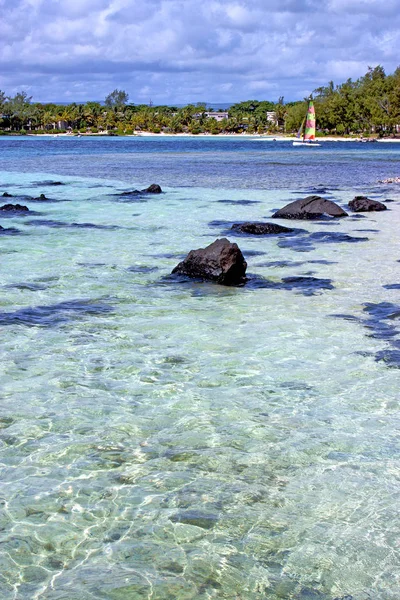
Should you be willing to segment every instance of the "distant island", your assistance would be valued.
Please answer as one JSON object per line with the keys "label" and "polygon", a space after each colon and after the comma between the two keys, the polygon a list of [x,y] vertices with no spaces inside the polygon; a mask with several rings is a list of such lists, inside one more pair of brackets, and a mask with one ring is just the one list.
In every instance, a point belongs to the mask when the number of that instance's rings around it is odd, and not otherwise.
{"label": "distant island", "polygon": [[[116,89],[107,96],[104,103],[90,101],[83,104],[74,103],[63,105],[52,103],[35,103],[24,90],[12,97],[0,90],[0,135],[31,135],[50,134],[87,135],[131,135],[147,133],[158,134],[251,134],[281,134],[292,135],[299,129],[306,113],[307,99],[285,103],[283,96],[276,102],[264,100],[250,100],[231,105],[228,110],[213,110],[204,103],[190,104],[183,106],[160,106],[129,103],[128,92]],[[335,86],[331,80],[327,86],[318,88],[313,92],[317,121],[317,136],[357,136],[394,137],[400,133],[400,66],[390,75],[386,75],[382,66],[368,69],[366,75],[355,81],[350,80]]]}

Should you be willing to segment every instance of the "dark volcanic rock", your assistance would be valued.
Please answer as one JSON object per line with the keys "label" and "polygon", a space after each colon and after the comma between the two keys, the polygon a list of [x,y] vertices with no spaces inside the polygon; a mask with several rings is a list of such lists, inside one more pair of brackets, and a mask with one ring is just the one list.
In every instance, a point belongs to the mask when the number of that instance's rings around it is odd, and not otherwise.
{"label": "dark volcanic rock", "polygon": [[41,193],[39,197],[35,198],[35,200],[48,200],[48,198],[44,195],[46,194]]}
{"label": "dark volcanic rock", "polygon": [[316,219],[328,215],[334,217],[343,217],[348,215],[344,210],[335,203],[331,201],[315,195],[313,195],[305,198],[297,200],[287,205],[273,214],[272,218],[305,219]]}
{"label": "dark volcanic rock", "polygon": [[255,235],[263,235],[284,233],[293,232],[293,229],[289,228],[273,223],[251,222],[245,222],[232,225],[231,229],[241,233],[245,233]]}
{"label": "dark volcanic rock", "polygon": [[238,285],[245,282],[245,275],[247,264],[237,244],[229,242],[227,238],[222,238],[215,241],[205,248],[191,250],[184,260],[173,269],[172,274],[181,274],[193,278],[199,278],[214,281],[223,285]]}
{"label": "dark volcanic rock", "polygon": [[349,208],[355,212],[361,212],[378,211],[387,210],[386,205],[378,201],[370,199],[364,196],[356,196],[353,200],[349,202]]}
{"label": "dark volcanic rock", "polygon": [[141,191],[145,193],[158,194],[162,193],[162,191],[161,187],[157,184],[151,184],[149,187]]}
{"label": "dark volcanic rock", "polygon": [[2,195],[2,197],[4,197],[9,198],[13,196],[7,192],[4,192]]}
{"label": "dark volcanic rock", "polygon": [[13,212],[29,212],[29,211],[28,207],[23,205],[17,204],[6,204],[0,207],[0,211]]}

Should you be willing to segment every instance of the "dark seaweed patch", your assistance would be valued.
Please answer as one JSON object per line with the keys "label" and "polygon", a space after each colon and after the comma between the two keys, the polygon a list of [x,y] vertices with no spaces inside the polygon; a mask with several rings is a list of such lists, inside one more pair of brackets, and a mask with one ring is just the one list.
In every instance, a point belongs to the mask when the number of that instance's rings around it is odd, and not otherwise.
{"label": "dark seaweed patch", "polygon": [[400,368],[400,350],[386,349],[376,353],[375,358],[377,362],[381,361],[385,362],[388,367],[395,368]]}
{"label": "dark seaweed patch", "polygon": [[309,238],[314,241],[317,241],[321,243],[343,243],[341,242],[350,243],[356,243],[361,242],[368,241],[369,238],[365,237],[354,237],[344,233],[338,232],[328,232],[322,231],[320,232],[315,232],[309,235]]}
{"label": "dark seaweed patch", "polygon": [[33,182],[31,185],[35,187],[46,186],[57,186],[66,185],[66,183],[65,182],[50,180],[45,180],[43,181]]}
{"label": "dark seaweed patch", "polygon": [[400,289],[400,284],[389,284],[382,286],[386,289]]}
{"label": "dark seaweed patch", "polygon": [[135,196],[131,195],[133,196],[120,196],[114,200],[115,202],[124,203],[133,203],[137,204],[140,203],[144,203],[148,201],[148,200],[147,196],[145,199],[142,195]]}
{"label": "dark seaweed patch", "polygon": [[13,228],[3,228],[1,225],[0,228],[0,236],[12,235],[16,235],[21,233],[20,230],[17,229],[12,227]]}
{"label": "dark seaweed patch", "polygon": [[246,257],[251,257],[262,256],[266,254],[267,253],[263,251],[253,250],[246,250],[248,251],[243,251],[243,255]]}
{"label": "dark seaweed patch", "polygon": [[280,239],[278,242],[278,246],[281,248],[288,248],[296,252],[309,252],[315,249],[315,246],[313,246],[308,237],[291,237],[286,234],[285,239]]}
{"label": "dark seaweed patch", "polygon": [[341,232],[323,231],[308,234],[307,236],[301,235],[290,237],[294,234],[286,234],[284,239],[280,239],[278,242],[278,246],[282,248],[289,248],[297,252],[308,252],[316,248],[312,243],[355,243],[368,241],[368,237],[355,237]]}
{"label": "dark seaweed patch", "polygon": [[382,302],[380,303],[365,303],[363,311],[371,315],[371,319],[377,322],[383,319],[396,319],[400,318],[400,306],[387,302]]}
{"label": "dark seaweed patch", "polygon": [[267,261],[262,263],[258,263],[257,266],[260,267],[279,267],[277,268],[286,267],[296,267],[304,265],[308,261],[288,261],[282,260],[280,261]]}
{"label": "dark seaweed patch", "polygon": [[48,305],[19,309],[13,312],[0,312],[0,325],[12,325],[19,324],[29,326],[52,327],[69,321],[74,318],[78,318],[82,316],[100,316],[110,313],[113,309],[107,304],[94,300],[71,300],[52,305]]}
{"label": "dark seaweed patch", "polygon": [[203,529],[210,529],[214,527],[218,521],[218,515],[201,511],[195,510],[191,510],[181,511],[170,517],[170,520],[175,523],[181,523],[193,525],[199,527]]}
{"label": "dark seaweed patch", "polygon": [[249,274],[247,279],[246,288],[255,289],[267,288],[271,289],[288,290],[295,290],[307,297],[308,296],[315,295],[323,290],[327,289],[329,290],[334,289],[331,279],[321,279],[309,276],[300,276],[286,277],[279,281],[274,281],[255,275]]}
{"label": "dark seaweed patch", "polygon": [[130,267],[129,268],[128,266],[127,271],[135,273],[141,273],[145,274],[154,272],[159,270],[158,267],[153,267],[145,266],[135,265]]}
{"label": "dark seaweed patch", "polygon": [[302,266],[308,264],[317,264],[326,265],[337,264],[337,261],[330,261],[321,259],[321,260],[297,261],[282,260],[280,261],[268,261],[261,263],[257,264],[257,266],[262,267],[297,267]]}
{"label": "dark seaweed patch", "polygon": [[44,284],[31,282],[25,282],[27,283],[22,282],[24,283],[17,283],[11,284],[4,286],[5,288],[10,289],[16,289],[34,291],[38,291],[47,289],[49,286]]}
{"label": "dark seaweed patch", "polygon": [[182,260],[187,256],[186,254],[176,253],[159,253],[161,254],[156,254],[148,255],[151,257],[158,258],[177,259]]}
{"label": "dark seaweed patch", "polygon": [[368,337],[386,341],[390,346],[375,354],[375,360],[384,362],[391,367],[400,367],[400,339],[396,338],[400,335],[400,331],[396,326],[400,318],[400,306],[387,302],[379,303],[365,303],[363,311],[366,315],[366,318],[358,318],[351,315],[331,315],[360,323],[368,330]]}
{"label": "dark seaweed patch", "polygon": [[231,221],[221,220],[212,220],[214,221],[210,221],[208,224],[209,227],[218,228],[224,227],[228,229],[235,223]]}
{"label": "dark seaweed patch", "polygon": [[45,219],[35,219],[27,222],[28,225],[43,226],[53,228],[62,228],[85,229],[92,229],[111,230],[122,229],[121,227],[114,225],[102,225],[90,223],[68,223],[60,221],[51,220]]}
{"label": "dark seaweed patch", "polygon": [[76,265],[88,268],[97,268],[106,266],[106,263],[85,262],[84,262],[80,262]]}
{"label": "dark seaweed patch", "polygon": [[248,200],[229,200],[225,199],[227,200],[218,200],[218,203],[228,204],[235,205],[239,205],[246,206],[251,205],[258,204],[262,203],[260,201]]}

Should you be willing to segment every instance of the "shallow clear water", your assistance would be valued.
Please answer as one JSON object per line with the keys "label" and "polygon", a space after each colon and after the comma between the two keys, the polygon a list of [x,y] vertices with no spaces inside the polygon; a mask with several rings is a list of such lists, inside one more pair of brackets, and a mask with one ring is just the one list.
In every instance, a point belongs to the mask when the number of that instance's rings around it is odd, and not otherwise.
{"label": "shallow clear water", "polygon": [[[398,600],[400,587],[399,534],[399,374],[400,356],[399,241],[400,187],[378,185],[378,179],[399,175],[400,144],[328,144],[319,149],[297,149],[285,143],[230,139],[46,139],[0,139],[0,194],[6,191],[38,214],[0,219],[1,227],[18,229],[0,235],[1,270],[0,557],[0,599],[70,600],[200,599]],[[359,192],[381,200],[392,199],[387,211],[333,222],[295,222],[304,231],[290,237],[227,236],[238,243],[248,261],[249,285],[238,289],[168,278],[181,256],[226,234],[233,221],[263,220],[288,201],[312,192],[314,187],[343,206]],[[146,187],[154,181],[162,185],[163,195],[128,198],[117,195],[120,190]],[[55,202],[31,200],[42,193]]]}

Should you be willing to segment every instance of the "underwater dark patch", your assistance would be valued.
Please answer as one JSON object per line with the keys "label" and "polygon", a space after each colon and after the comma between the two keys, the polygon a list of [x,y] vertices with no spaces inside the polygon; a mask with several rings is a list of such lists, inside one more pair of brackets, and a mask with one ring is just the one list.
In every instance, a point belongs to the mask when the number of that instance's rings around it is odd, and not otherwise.
{"label": "underwater dark patch", "polygon": [[87,268],[97,268],[106,266],[106,263],[87,262],[80,262],[76,264],[79,266],[81,266]]}
{"label": "underwater dark patch", "polygon": [[369,237],[354,237],[344,233],[338,232],[328,232],[322,231],[320,232],[315,232],[310,234],[309,237],[311,240],[316,241],[320,243],[356,243],[361,242],[368,241]]}
{"label": "underwater dark patch", "polygon": [[64,198],[50,198],[44,195],[45,194],[40,194],[40,196],[36,197],[32,197],[28,196],[22,197],[20,198],[23,198],[30,202],[49,203],[67,202],[71,200]]}
{"label": "underwater dark patch", "polygon": [[145,274],[154,272],[159,270],[159,268],[157,267],[142,266],[138,265],[133,265],[135,266],[128,267],[126,270],[130,272],[137,273],[141,273]]}
{"label": "underwater dark patch", "polygon": [[400,318],[400,306],[392,303],[386,302],[379,303],[365,303],[363,311],[371,315],[371,318],[377,321],[384,319],[396,319]]}
{"label": "underwater dark patch", "polygon": [[243,250],[243,252],[242,252],[245,258],[247,257],[251,257],[262,256],[266,254],[267,253],[263,251],[251,250],[246,250],[248,251]]}
{"label": "underwater dark patch", "polygon": [[220,203],[234,205],[239,205],[246,206],[251,205],[258,204],[262,203],[260,201],[248,200],[219,200],[216,202]]}
{"label": "underwater dark patch", "polygon": [[5,228],[1,226],[0,227],[0,236],[15,235],[17,235],[21,233],[21,231],[13,227],[9,228]]}
{"label": "underwater dark patch", "polygon": [[214,221],[210,221],[208,224],[209,227],[218,228],[224,227],[228,229],[235,223],[234,221],[218,220],[212,220]]}
{"label": "underwater dark patch", "polygon": [[320,259],[320,260],[296,261],[285,260],[277,261],[268,261],[261,263],[257,264],[257,266],[264,267],[296,267],[303,266],[307,264],[315,264],[328,265],[337,264],[337,261],[332,261]]}
{"label": "underwater dark patch", "polygon": [[400,283],[398,284],[391,284],[383,285],[383,288],[388,289],[400,289]]}
{"label": "underwater dark patch", "polygon": [[83,300],[73,300],[61,302],[56,304],[24,308],[11,312],[0,312],[0,325],[14,325],[18,324],[28,326],[51,327],[82,317],[91,316],[100,316],[111,313],[113,309],[108,304],[94,300],[81,299]]}
{"label": "underwater dark patch", "polygon": [[257,264],[258,267],[279,267],[277,268],[286,267],[296,267],[304,265],[308,261],[289,261],[282,260],[278,261],[268,261],[260,263]]}
{"label": "underwater dark patch", "polygon": [[252,274],[248,274],[248,278],[246,284],[246,289],[264,289],[262,288],[285,290],[294,290],[305,296],[315,295],[323,290],[329,290],[334,289],[331,279],[321,279],[309,276],[300,276],[286,277],[279,281],[274,281]]}
{"label": "underwater dark patch", "polygon": [[141,203],[145,203],[149,200],[147,196],[146,198],[141,195],[136,196],[132,195],[128,195],[130,196],[120,196],[116,198],[114,198],[114,201],[120,203],[128,203],[126,204],[134,203],[136,204]]}
{"label": "underwater dark patch", "polygon": [[16,289],[34,291],[38,291],[47,289],[49,286],[44,284],[31,282],[21,282],[23,283],[19,283],[9,284],[5,286],[4,287],[8,289]]}
{"label": "underwater dark patch", "polygon": [[217,524],[218,520],[218,515],[197,510],[191,510],[181,511],[169,517],[170,520],[175,523],[181,523],[193,525],[203,529],[211,529]]}
{"label": "underwater dark patch", "polygon": [[387,342],[388,347],[376,353],[375,354],[375,360],[384,362],[389,367],[400,367],[400,340],[398,337],[400,334],[400,329],[396,327],[397,323],[400,319],[400,306],[389,302],[383,302],[379,303],[364,303],[363,313],[367,316],[359,318],[351,315],[330,315],[360,323],[368,330],[367,336]]}
{"label": "underwater dark patch", "polygon": [[309,252],[315,249],[315,247],[310,241],[308,237],[291,237],[287,234],[284,239],[279,239],[277,245],[281,248],[287,248],[292,250],[296,252]]}
{"label": "underwater dark patch", "polygon": [[388,367],[395,368],[400,368],[400,350],[389,349],[385,349],[376,353],[375,358],[376,362],[383,361]]}
{"label": "underwater dark patch", "polygon": [[68,223],[60,221],[51,220],[45,219],[34,219],[36,220],[26,222],[28,225],[39,226],[43,226],[53,228],[62,228],[85,229],[89,229],[112,230],[122,229],[124,228],[114,225],[101,225],[90,223]]}
{"label": "underwater dark patch", "polygon": [[57,186],[66,185],[66,183],[64,182],[52,180],[43,180],[45,181],[32,182],[32,184],[30,184],[34,187],[45,186]]}
{"label": "underwater dark patch", "polygon": [[159,258],[176,259],[183,260],[187,255],[188,254],[174,253],[159,253],[161,254],[157,254],[147,255],[153,258]]}

